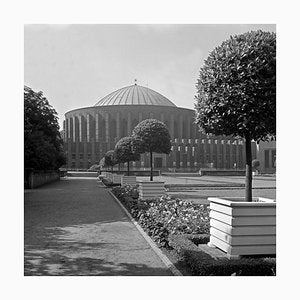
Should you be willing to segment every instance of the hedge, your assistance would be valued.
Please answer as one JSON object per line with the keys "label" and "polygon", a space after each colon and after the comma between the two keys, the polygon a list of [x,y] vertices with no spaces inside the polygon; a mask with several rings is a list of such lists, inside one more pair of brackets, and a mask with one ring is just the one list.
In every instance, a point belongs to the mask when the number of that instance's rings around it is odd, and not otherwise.
{"label": "hedge", "polygon": [[209,240],[209,234],[195,235],[189,235],[183,234],[181,235],[169,235],[169,244],[177,253],[182,260],[188,265],[191,270],[193,275],[208,276],[272,276],[276,275],[276,258],[243,258],[231,260],[227,259],[217,259],[202,251],[197,245],[200,244],[206,244]]}

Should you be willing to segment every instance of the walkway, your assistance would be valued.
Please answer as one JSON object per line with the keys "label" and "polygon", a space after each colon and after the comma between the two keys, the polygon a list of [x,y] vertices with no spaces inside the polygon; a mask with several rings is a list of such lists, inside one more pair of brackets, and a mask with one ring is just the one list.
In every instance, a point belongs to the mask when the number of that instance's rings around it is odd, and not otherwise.
{"label": "walkway", "polygon": [[93,178],[69,178],[32,190],[25,190],[25,275],[102,275],[106,276],[117,275],[146,275],[150,276],[155,275],[161,276],[172,275],[163,263],[144,239],[139,232],[116,202],[100,184],[98,180]]}

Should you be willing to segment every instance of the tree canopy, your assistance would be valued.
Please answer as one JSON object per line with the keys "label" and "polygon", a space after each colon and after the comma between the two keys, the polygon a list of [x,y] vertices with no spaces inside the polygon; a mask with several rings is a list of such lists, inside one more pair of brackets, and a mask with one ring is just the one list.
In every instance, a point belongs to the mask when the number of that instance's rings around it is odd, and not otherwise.
{"label": "tree canopy", "polygon": [[248,133],[255,141],[266,140],[276,135],[276,37],[275,33],[266,32],[260,31],[253,31],[232,37],[224,42],[213,50],[205,61],[200,73],[196,86],[197,90],[196,101],[196,122],[205,133],[211,133],[217,135],[231,135],[245,137]]}
{"label": "tree canopy", "polygon": [[29,87],[25,86],[24,89],[24,162],[25,168],[32,168],[40,170],[55,170],[62,166],[66,161],[63,149],[63,142],[59,132],[59,127],[57,114],[54,108],[49,104],[48,100],[44,97],[42,92],[35,92]]}
{"label": "tree canopy", "polygon": [[[155,119],[146,119],[138,124],[133,130],[132,135],[135,139],[137,144],[139,145],[137,148],[139,153],[152,152],[169,154],[171,149],[171,144],[170,140],[171,140],[169,132],[165,124],[162,122]],[[140,141],[140,143],[137,142]]]}
{"label": "tree canopy", "polygon": [[130,161],[138,161],[140,158],[140,154],[136,152],[133,151],[133,147],[134,139],[133,137],[122,137],[117,143],[114,150],[115,156],[116,161],[119,163],[127,163],[128,165],[128,176],[129,174],[129,165]]}
{"label": "tree canopy", "polygon": [[112,167],[117,164],[117,162],[115,158],[115,155],[114,150],[110,150],[108,151],[107,151],[104,157],[104,166],[106,167],[110,167],[114,168]]}
{"label": "tree canopy", "polygon": [[153,179],[153,173],[152,152],[169,154],[171,149],[170,135],[166,125],[162,122],[155,119],[146,119],[138,124],[133,130],[132,135],[134,138],[133,146],[134,152],[141,153],[150,152],[150,181],[154,180]]}

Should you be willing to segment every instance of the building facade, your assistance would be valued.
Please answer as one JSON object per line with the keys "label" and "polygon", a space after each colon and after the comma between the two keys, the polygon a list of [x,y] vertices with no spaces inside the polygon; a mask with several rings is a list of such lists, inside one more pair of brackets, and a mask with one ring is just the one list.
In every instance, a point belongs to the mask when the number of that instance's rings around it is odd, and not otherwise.
{"label": "building facade", "polygon": [[[198,127],[194,122],[195,114],[194,110],[179,107],[162,95],[146,87],[135,84],[115,91],[98,101],[94,106],[76,109],[66,112],[63,124],[63,136],[65,148],[67,155],[67,169],[87,169],[92,165],[98,163],[108,150],[112,150],[120,138],[130,136],[134,127],[143,120],[153,118],[164,122],[169,129],[172,147],[170,155],[154,153],[154,168],[164,170],[197,171],[201,168],[232,169],[245,169],[245,146],[243,140],[224,136],[213,136],[200,133]],[[143,154],[140,161],[131,163],[134,169],[149,169],[149,159],[148,154]]]}

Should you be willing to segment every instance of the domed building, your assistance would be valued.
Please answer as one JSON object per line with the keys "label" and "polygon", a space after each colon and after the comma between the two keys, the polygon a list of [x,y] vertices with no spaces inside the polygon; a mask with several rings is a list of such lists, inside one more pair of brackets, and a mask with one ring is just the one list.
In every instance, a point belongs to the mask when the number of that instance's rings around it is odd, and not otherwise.
{"label": "domed building", "polygon": [[[67,155],[67,169],[87,169],[92,165],[98,163],[108,150],[112,150],[120,138],[130,136],[134,127],[143,120],[151,118],[157,119],[165,123],[169,130],[172,146],[170,155],[153,153],[154,168],[162,170],[177,171],[197,171],[201,168],[232,169],[244,169],[245,163],[245,153],[244,144],[242,140],[221,136],[208,136],[199,132],[198,126],[194,123],[195,110],[178,107],[171,101],[159,93],[149,88],[135,84],[117,90],[104,97],[93,106],[75,109],[66,113],[63,125],[65,147]],[[142,170],[149,168],[149,158],[147,154],[142,154],[141,161],[132,163],[133,169]]]}

